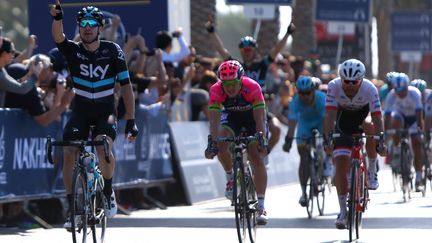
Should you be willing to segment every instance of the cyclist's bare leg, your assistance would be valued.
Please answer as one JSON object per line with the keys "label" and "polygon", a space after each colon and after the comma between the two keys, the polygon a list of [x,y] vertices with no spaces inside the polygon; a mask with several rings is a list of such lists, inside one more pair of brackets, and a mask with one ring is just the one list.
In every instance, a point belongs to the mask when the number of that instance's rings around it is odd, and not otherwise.
{"label": "cyclist's bare leg", "polygon": [[[398,119],[396,118],[392,118],[391,123],[391,128],[394,129],[398,129],[402,128],[403,123]],[[400,138],[399,134],[395,133],[392,137],[393,141],[393,144],[396,146],[398,146],[400,142]]]}
{"label": "cyclist's bare leg", "polygon": [[72,192],[72,182],[73,172],[74,166],[78,156],[78,150],[77,148],[69,147],[64,147],[64,154],[63,159],[64,157],[63,170],[63,182],[66,193],[70,195]]}
{"label": "cyclist's bare leg", "polygon": [[421,191],[422,189],[423,184],[422,179],[423,164],[422,157],[422,147],[420,138],[421,137],[416,135],[411,137],[412,147],[414,154],[414,166],[416,173],[415,181],[416,191]]}
{"label": "cyclist's bare leg", "polygon": [[348,191],[348,176],[350,168],[350,156],[340,155],[333,158],[334,163],[335,167],[335,185],[337,190],[339,207],[340,207],[340,212],[337,218],[335,223],[337,228],[341,229],[345,228],[344,220],[347,214],[347,207],[346,207]]}
{"label": "cyclist's bare leg", "polygon": [[[112,151],[112,146],[113,142],[111,138],[107,136],[107,140],[109,147],[109,155],[110,163],[108,163],[105,159],[104,149],[103,146],[96,146],[97,155],[100,161],[99,166],[100,169],[104,178],[106,179],[110,179],[113,177],[115,165],[115,158]],[[97,135],[99,136],[96,136],[95,140],[102,140],[102,135]]]}
{"label": "cyclist's bare leg", "polygon": [[280,138],[281,130],[280,126],[281,126],[280,122],[279,121],[276,117],[271,118],[273,119],[268,120],[270,135],[268,142],[268,150],[271,151],[278,142]]}
{"label": "cyclist's bare leg", "polygon": [[258,143],[254,142],[253,142],[249,144],[248,149],[249,159],[252,165],[253,169],[254,176],[254,180],[256,188],[257,195],[265,195],[267,184],[267,172],[263,159],[263,155],[258,150]]}
{"label": "cyclist's bare leg", "polygon": [[302,191],[303,195],[305,193],[303,190],[305,188],[307,181],[308,177],[308,173],[307,160],[305,157],[306,153],[306,146],[302,145],[301,146],[297,146],[298,152],[300,156],[300,162],[299,166],[298,173],[300,184],[302,186]]}
{"label": "cyclist's bare leg", "polygon": [[421,171],[423,166],[422,155],[421,157],[422,148],[420,138],[419,136],[412,136],[411,138],[413,153],[414,151],[414,166],[416,171]]}
{"label": "cyclist's bare leg", "polygon": [[[225,172],[231,172],[232,170],[232,156],[229,150],[230,143],[218,143],[218,148],[219,152],[218,152],[217,156]],[[226,137],[233,136],[233,134],[229,129],[222,127],[219,132],[219,136],[222,137]]]}
{"label": "cyclist's bare leg", "polygon": [[350,156],[341,155],[339,156],[333,158],[333,159],[336,171],[335,174],[335,184],[337,191],[338,196],[345,195],[348,193],[348,176],[350,168]]}
{"label": "cyclist's bare leg", "polygon": [[[377,158],[376,144],[376,140],[374,139],[369,138],[367,139],[366,140],[366,146],[365,144],[366,151],[368,158]],[[365,134],[370,135],[375,135],[375,131],[373,123],[370,121],[366,121],[365,119],[362,126],[365,133]]]}

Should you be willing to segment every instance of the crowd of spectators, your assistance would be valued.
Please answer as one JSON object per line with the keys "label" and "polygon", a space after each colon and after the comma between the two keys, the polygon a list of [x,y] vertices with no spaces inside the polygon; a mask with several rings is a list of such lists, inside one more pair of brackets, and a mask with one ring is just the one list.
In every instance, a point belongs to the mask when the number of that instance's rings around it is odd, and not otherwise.
{"label": "crowd of spectators", "polygon": [[[155,49],[149,49],[143,36],[139,34],[135,35],[128,35],[127,40],[119,40],[117,30],[121,22],[120,16],[114,15],[101,36],[105,39],[114,41],[121,45],[124,51],[135,93],[136,105],[144,106],[159,105],[169,107],[176,102],[184,102],[185,94],[190,96],[191,121],[205,121],[207,117],[207,105],[209,97],[208,91],[213,84],[217,82],[216,70],[219,64],[226,58],[231,58],[230,53],[217,43],[213,43],[209,48],[213,47],[222,54],[219,58],[201,56],[185,39],[180,28],[171,33],[167,31],[159,31],[155,36]],[[51,123],[60,120],[60,115],[67,110],[73,103],[74,94],[66,88],[69,78],[66,64],[64,59],[55,47],[47,53],[37,53],[37,36],[29,35],[27,47],[21,51],[16,51],[12,40],[2,36],[0,43],[0,108],[19,108],[25,110],[40,126],[47,126]],[[296,91],[294,83],[299,75],[308,75],[319,77],[322,81],[320,88],[325,90],[327,82],[334,78],[334,74],[322,72],[317,50],[311,50],[310,55],[306,57],[292,55],[281,47],[272,56],[265,79],[267,88],[266,93],[266,100],[268,108],[282,124],[287,124],[287,116],[288,106]],[[0,222],[12,222],[11,218],[18,216],[21,208],[19,203],[8,203],[0,206]],[[118,118],[121,118],[123,113],[121,97],[118,97]],[[259,60],[264,58],[256,51],[252,58]],[[174,41],[180,47],[178,51],[173,51]],[[129,204],[120,197],[119,204]],[[382,81],[376,80],[377,86],[382,85]],[[73,40],[79,40],[79,36],[75,36]]]}

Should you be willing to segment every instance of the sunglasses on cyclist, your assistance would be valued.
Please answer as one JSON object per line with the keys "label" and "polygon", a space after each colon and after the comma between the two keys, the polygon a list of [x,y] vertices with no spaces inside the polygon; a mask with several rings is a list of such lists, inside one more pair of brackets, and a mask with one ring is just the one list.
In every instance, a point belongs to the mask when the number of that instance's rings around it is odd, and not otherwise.
{"label": "sunglasses on cyclist", "polygon": [[312,92],[312,90],[308,91],[298,91],[298,94],[302,96],[307,96],[311,94]]}
{"label": "sunglasses on cyclist", "polygon": [[248,53],[254,51],[254,48],[252,47],[244,47],[239,49],[241,50],[239,51],[246,53]]}
{"label": "sunglasses on cyclist", "polygon": [[360,83],[360,80],[343,80],[344,84],[349,85],[350,84],[355,86],[356,85]]}
{"label": "sunglasses on cyclist", "polygon": [[240,80],[238,79],[234,79],[236,80],[223,80],[222,83],[223,86],[229,86],[234,85],[240,83]]}
{"label": "sunglasses on cyclist", "polygon": [[91,28],[97,27],[99,25],[97,21],[92,19],[84,19],[79,22],[79,26],[83,28],[86,28],[84,27],[89,26]]}

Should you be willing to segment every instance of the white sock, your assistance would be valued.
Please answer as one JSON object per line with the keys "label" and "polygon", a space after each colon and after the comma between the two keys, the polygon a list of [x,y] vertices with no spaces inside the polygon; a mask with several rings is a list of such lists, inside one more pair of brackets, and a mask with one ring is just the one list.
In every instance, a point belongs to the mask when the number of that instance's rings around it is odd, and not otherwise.
{"label": "white sock", "polygon": [[340,209],[340,213],[344,215],[346,215],[347,211],[347,194],[343,195],[338,196],[339,203]]}
{"label": "white sock", "polygon": [[233,179],[233,170],[229,171],[226,171],[226,180],[228,181],[232,181]]}
{"label": "white sock", "polygon": [[416,182],[420,182],[422,178],[422,171],[416,171]]}
{"label": "white sock", "polygon": [[306,186],[302,185],[301,184],[302,195],[305,195],[306,193]]}
{"label": "white sock", "polygon": [[374,173],[377,172],[377,165],[378,159],[376,158],[368,158],[369,162],[368,172],[369,171]]}
{"label": "white sock", "polygon": [[261,194],[259,194],[258,196],[257,194],[258,202],[258,207],[259,209],[263,209],[265,208],[264,205],[265,195]]}

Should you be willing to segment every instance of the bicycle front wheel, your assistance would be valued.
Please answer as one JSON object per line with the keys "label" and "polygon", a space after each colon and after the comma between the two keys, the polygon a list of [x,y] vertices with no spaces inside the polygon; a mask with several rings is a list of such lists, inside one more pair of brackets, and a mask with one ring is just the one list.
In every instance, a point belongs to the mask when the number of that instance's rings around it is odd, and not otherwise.
{"label": "bicycle front wheel", "polygon": [[356,178],[358,173],[357,162],[356,161],[352,161],[350,176],[350,187],[348,203],[348,220],[347,225],[349,232],[349,242],[352,242],[354,233],[354,229],[356,218],[356,209],[357,193],[356,195],[357,187],[357,182]]}
{"label": "bicycle front wheel", "polygon": [[104,241],[107,223],[107,219],[104,212],[104,208],[107,203],[107,200],[103,192],[103,179],[101,174],[100,177],[95,181],[93,186],[94,190],[92,194],[90,206],[91,206],[91,218],[90,223],[92,231],[93,243],[103,243]]}
{"label": "bicycle front wheel", "polygon": [[88,228],[88,218],[89,212],[87,192],[87,182],[85,170],[79,167],[75,167],[73,175],[72,194],[73,199],[71,207],[71,220],[72,234],[73,242],[76,243],[80,242],[85,243],[87,242]]}
{"label": "bicycle front wheel", "polygon": [[408,202],[411,198],[412,180],[411,175],[411,167],[412,167],[409,154],[409,145],[405,143],[401,143],[401,170],[402,184],[403,198],[404,202]]}
{"label": "bicycle front wheel", "polygon": [[257,223],[256,216],[257,218],[257,203],[258,203],[255,185],[253,179],[251,167],[248,165],[246,168],[245,179],[246,177],[247,199],[248,203],[247,214],[247,222],[250,240],[251,243],[255,243],[256,241]]}
{"label": "bicycle front wheel", "polygon": [[356,203],[356,210],[355,222],[356,234],[356,238],[359,239],[359,233],[362,223],[362,215],[365,210],[367,206],[368,198],[368,190],[366,186],[366,169],[364,168],[358,169],[357,186],[358,189],[356,193],[357,193],[358,197],[357,196],[358,203]]}
{"label": "bicycle front wheel", "polygon": [[242,162],[237,162],[237,160],[234,164],[234,180],[235,182],[233,188],[233,198],[234,202],[235,216],[237,232],[239,243],[242,243],[246,241],[248,229],[247,228],[247,206],[248,208],[247,199],[245,181],[244,174],[244,170]]}

